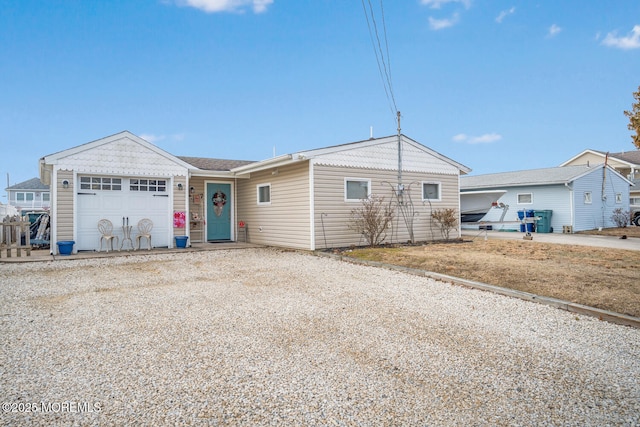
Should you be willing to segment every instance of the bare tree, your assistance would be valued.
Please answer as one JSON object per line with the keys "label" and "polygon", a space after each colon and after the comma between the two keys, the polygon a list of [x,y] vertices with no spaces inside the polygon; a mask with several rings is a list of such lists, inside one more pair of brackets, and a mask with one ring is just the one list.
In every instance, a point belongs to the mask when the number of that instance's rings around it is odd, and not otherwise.
{"label": "bare tree", "polygon": [[635,135],[631,135],[634,144],[636,148],[640,149],[640,86],[637,92],[632,93],[636,101],[636,102],[632,104],[632,110],[624,111],[624,113],[629,119],[628,129],[635,132]]}
{"label": "bare tree", "polygon": [[450,232],[457,227],[458,223],[458,218],[456,209],[451,208],[445,208],[432,211],[432,217],[439,225],[442,236],[445,240],[449,240]]}
{"label": "bare tree", "polygon": [[613,212],[611,218],[618,228],[622,228],[626,227],[629,223],[630,219],[630,215],[629,211],[625,211],[621,208],[616,208]]}
{"label": "bare tree", "polygon": [[393,219],[393,210],[390,204],[385,204],[385,198],[373,195],[366,199],[363,199],[360,207],[356,208],[351,211],[351,218],[348,224],[348,228],[363,235],[369,245],[374,246],[378,245],[384,241]]}

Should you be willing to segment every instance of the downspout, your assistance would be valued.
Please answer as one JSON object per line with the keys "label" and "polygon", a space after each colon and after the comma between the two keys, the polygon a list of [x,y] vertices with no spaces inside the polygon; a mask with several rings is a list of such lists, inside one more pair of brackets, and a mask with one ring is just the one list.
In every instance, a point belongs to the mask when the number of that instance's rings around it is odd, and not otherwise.
{"label": "downspout", "polygon": [[572,230],[575,228],[574,219],[574,197],[573,190],[569,183],[564,183],[565,187],[569,190],[570,213],[570,223]]}

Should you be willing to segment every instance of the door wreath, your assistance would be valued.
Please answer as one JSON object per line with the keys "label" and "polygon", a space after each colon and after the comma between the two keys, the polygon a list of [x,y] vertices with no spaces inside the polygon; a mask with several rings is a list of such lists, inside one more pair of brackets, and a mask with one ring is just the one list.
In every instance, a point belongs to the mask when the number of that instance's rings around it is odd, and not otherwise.
{"label": "door wreath", "polygon": [[214,210],[215,215],[218,217],[222,216],[223,209],[227,202],[227,195],[219,190],[213,195],[212,199]]}

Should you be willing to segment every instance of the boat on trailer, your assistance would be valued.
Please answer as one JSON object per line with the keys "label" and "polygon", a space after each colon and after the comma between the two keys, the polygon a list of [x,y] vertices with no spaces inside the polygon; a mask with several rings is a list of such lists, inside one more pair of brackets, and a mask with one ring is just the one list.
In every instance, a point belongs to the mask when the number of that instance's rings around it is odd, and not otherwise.
{"label": "boat on trailer", "polygon": [[498,201],[506,192],[506,190],[487,190],[483,191],[460,191],[460,204],[461,222],[478,222],[483,218],[492,207],[499,206]]}

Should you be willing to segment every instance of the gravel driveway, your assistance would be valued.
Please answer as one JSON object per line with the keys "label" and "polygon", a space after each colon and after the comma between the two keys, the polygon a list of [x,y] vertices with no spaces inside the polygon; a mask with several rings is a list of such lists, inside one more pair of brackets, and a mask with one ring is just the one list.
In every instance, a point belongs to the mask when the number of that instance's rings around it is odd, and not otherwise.
{"label": "gravel driveway", "polygon": [[0,265],[0,340],[0,390],[4,406],[0,421],[3,425],[381,425],[639,425],[640,417],[640,331],[536,304],[400,273],[293,252],[270,249],[236,250]]}

